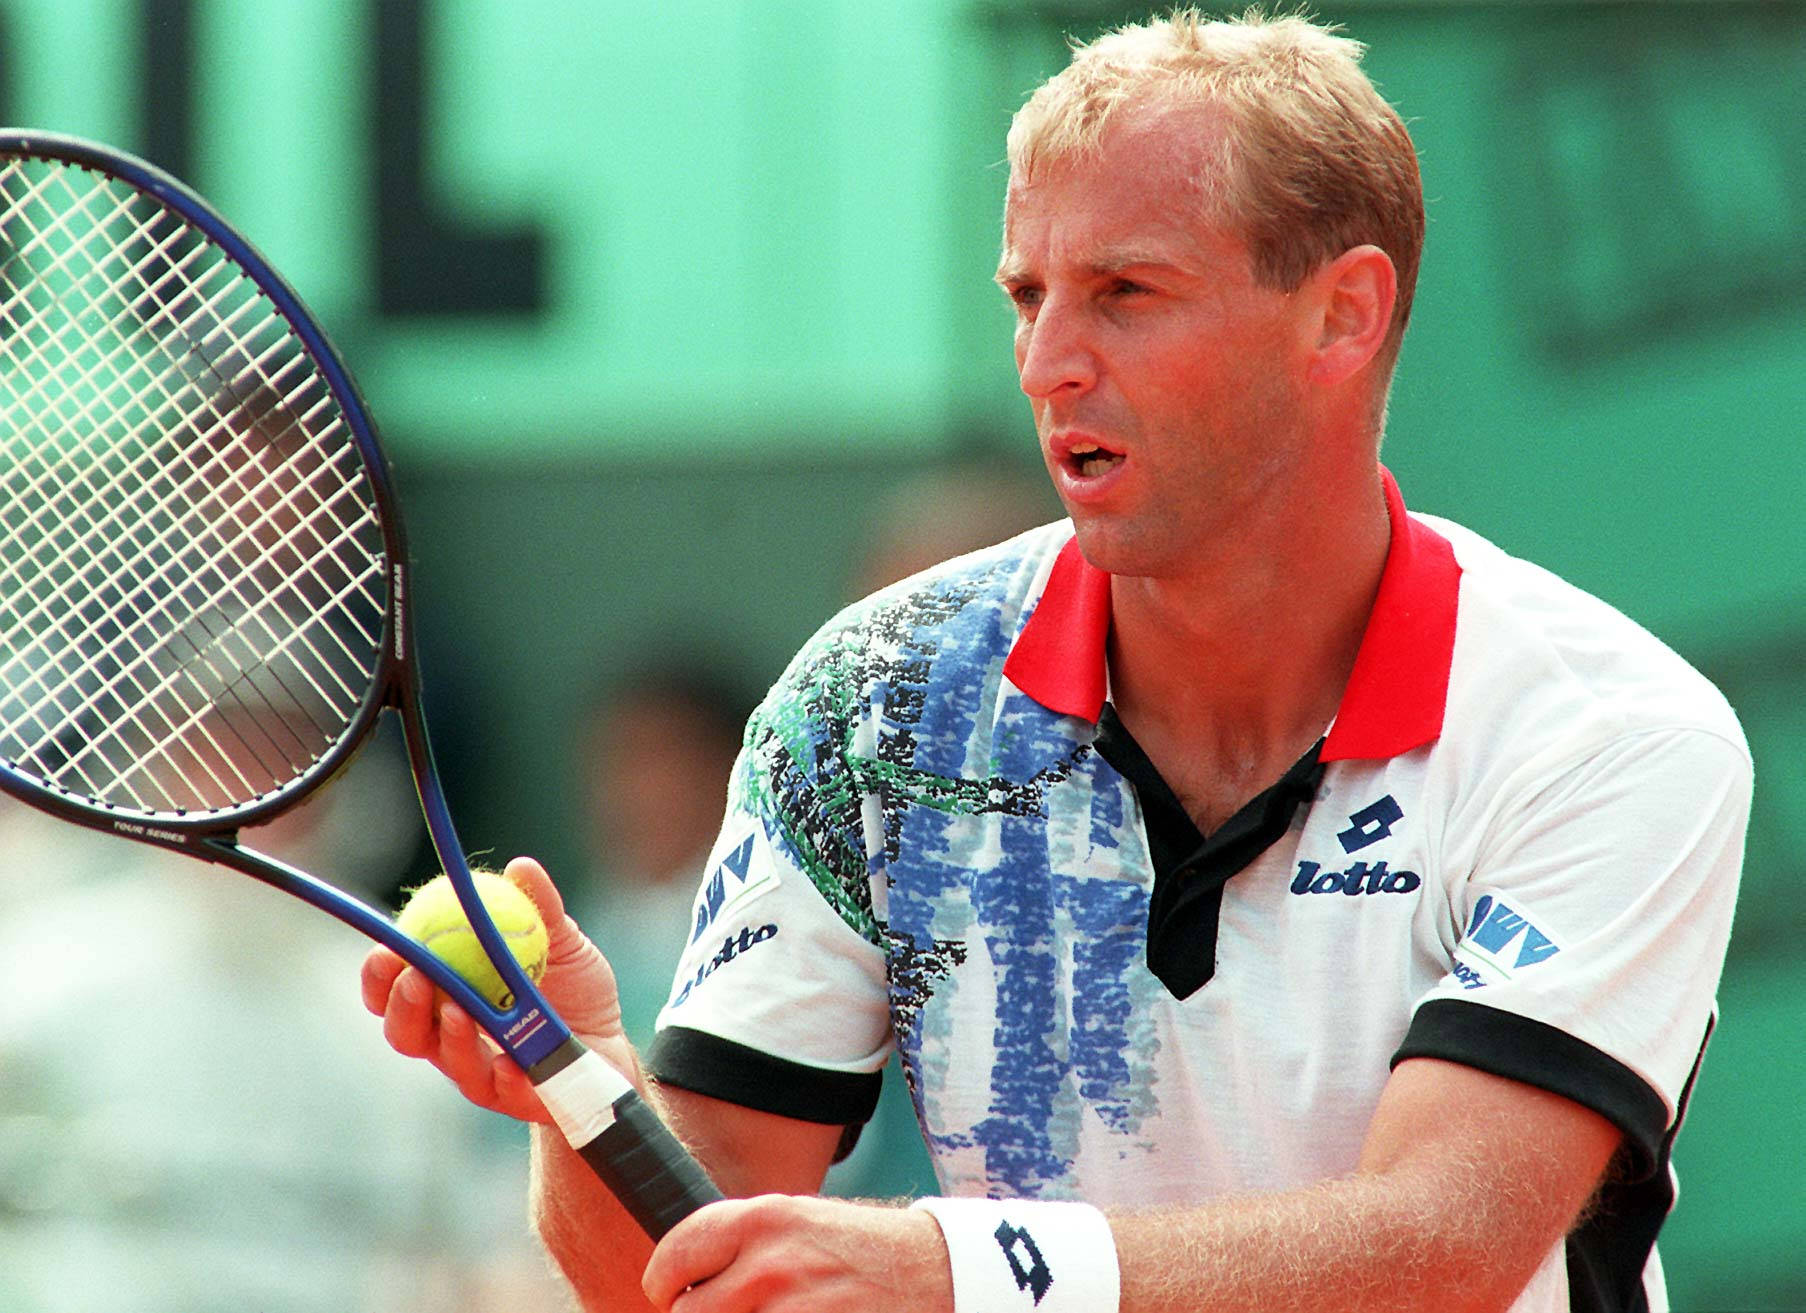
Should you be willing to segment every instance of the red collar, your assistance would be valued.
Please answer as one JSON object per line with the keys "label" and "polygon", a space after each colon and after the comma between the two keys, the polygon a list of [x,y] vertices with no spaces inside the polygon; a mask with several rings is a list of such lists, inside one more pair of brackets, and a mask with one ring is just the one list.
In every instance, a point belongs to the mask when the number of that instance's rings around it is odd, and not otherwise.
{"label": "red collar", "polygon": [[[1321,760],[1386,759],[1436,740],[1442,728],[1454,642],[1460,569],[1448,540],[1408,516],[1394,479],[1381,467],[1391,537],[1379,589],[1336,720],[1321,753]],[[1105,651],[1110,622],[1110,576],[1085,561],[1074,538],[1060,551],[1039,601],[1007,658],[1003,674],[1020,690],[1051,711],[1095,721],[1104,705],[1106,686]]]}

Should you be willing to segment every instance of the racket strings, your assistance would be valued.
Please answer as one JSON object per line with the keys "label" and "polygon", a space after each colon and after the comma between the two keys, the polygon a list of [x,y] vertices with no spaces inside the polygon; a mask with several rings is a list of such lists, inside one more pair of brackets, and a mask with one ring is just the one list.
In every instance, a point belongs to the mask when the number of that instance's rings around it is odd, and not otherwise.
{"label": "racket strings", "polygon": [[231,809],[296,780],[347,730],[375,676],[386,613],[386,565],[369,482],[336,400],[281,314],[237,263],[157,202],[110,178],[56,162],[14,160],[0,171],[0,436],[6,456],[0,557],[0,752],[40,779],[93,800],[146,812]]}
{"label": "racket strings", "polygon": [[[238,380],[229,380],[222,377],[219,382],[242,403],[246,394],[237,386]],[[230,592],[235,593],[239,591],[236,580],[225,579],[216,581],[226,588]],[[243,487],[238,490],[246,495],[264,496],[260,490],[255,492],[247,487]],[[277,379],[271,377],[266,370],[264,381],[259,386],[266,386],[273,383],[278,383]],[[249,517],[240,516],[236,517],[241,523],[241,527],[247,527],[251,522]],[[236,545],[227,540],[226,546],[230,549],[235,549],[224,553],[230,555],[236,555]],[[292,504],[295,499],[293,493],[284,493],[282,499]],[[248,613],[254,620],[258,615],[258,608],[253,606]],[[234,326],[241,335],[249,332],[241,327]],[[234,475],[231,480],[242,484],[243,480],[238,476]],[[293,534],[282,539],[284,543],[292,542]],[[204,465],[199,472],[204,475],[210,472]],[[303,522],[299,527],[311,530],[311,526]],[[284,405],[289,405],[289,398],[283,398]],[[305,637],[306,631],[296,631]],[[209,569],[213,566],[214,562],[209,562]],[[279,644],[275,650],[280,650]],[[276,641],[272,635],[272,642]],[[222,553],[216,553],[217,557]],[[254,360],[253,365],[257,364]]]}
{"label": "racket strings", "polygon": [[[174,308],[176,301],[162,297],[163,284],[183,277],[187,265],[200,258],[207,248],[190,242],[187,251],[171,261],[169,251],[186,233],[172,224],[161,237],[147,242],[144,252],[118,276],[107,273],[106,263],[129,258],[123,248],[106,253],[105,260],[84,268],[72,262],[70,255],[84,250],[69,228],[74,215],[86,213],[89,196],[71,199],[67,209],[16,249],[10,259],[27,263],[42,256],[43,265],[0,304],[0,313],[11,326],[37,333],[79,334],[99,355],[91,370],[110,365],[115,357],[124,357],[129,366],[132,338],[121,330],[133,317],[134,305],[120,297],[116,313],[96,326],[74,321],[48,321],[43,311],[55,307],[31,303],[32,295],[57,299],[48,286],[59,275],[71,284],[70,294],[84,296],[91,310],[113,294],[130,278],[136,280],[161,313]],[[115,197],[113,206],[106,215],[90,216],[94,230],[104,230],[129,216],[129,198]],[[48,244],[48,239],[58,234],[70,237],[69,249],[57,253]],[[153,282],[145,280],[143,270],[160,265],[161,271]],[[52,383],[58,376],[47,371],[39,375],[39,384]],[[116,335],[110,347],[101,346],[103,332]],[[25,199],[42,200],[41,190],[34,189]],[[99,295],[87,295],[90,280],[96,285]],[[65,352],[69,359],[77,360],[81,352]]]}
{"label": "racket strings", "polygon": [[[165,222],[166,233],[150,242],[148,253],[133,263],[122,275],[106,275],[104,264],[98,264],[88,274],[103,274],[102,292],[119,291],[129,277],[138,281],[143,298],[153,298],[154,313],[144,324],[154,330],[157,318],[169,315],[184,299],[196,307],[184,321],[171,320],[161,338],[150,340],[195,342],[194,323],[211,312],[216,295],[199,298],[162,295],[162,284],[182,271],[182,265],[210,249],[192,241],[179,263],[168,265],[155,281],[145,281],[144,267],[160,260],[178,237],[192,233]],[[126,356],[128,365],[136,363],[129,353],[143,348],[145,342],[121,336],[108,353],[103,351],[76,381],[82,385],[91,384],[103,370],[110,370],[117,356]],[[199,392],[193,404],[183,405],[179,396],[165,396],[164,402],[186,412],[191,422],[197,405],[212,412],[216,425],[224,425],[233,417],[230,408],[213,407],[207,393]],[[77,318],[65,316],[61,322],[64,333],[80,334],[85,342],[100,349],[97,335]],[[134,439],[158,420],[161,407],[139,407],[143,417],[126,431]],[[18,397],[22,405],[32,402],[37,391],[58,380],[55,372],[39,369],[35,387]],[[120,322],[131,317],[136,307],[127,299],[120,296],[120,309],[101,329],[114,331]],[[220,273],[228,280],[237,275],[216,265],[189,280],[198,291],[204,278]],[[104,398],[97,387],[87,404],[73,415],[60,416],[65,420],[86,419],[84,412],[99,405]],[[238,330],[241,340],[249,339],[250,334],[279,321],[272,308],[267,306],[264,322],[250,330]],[[206,361],[220,387],[236,394],[235,380],[225,379]],[[128,395],[129,400],[142,401],[141,394],[159,381],[152,375],[149,384]],[[0,304],[0,321],[12,322],[10,303]],[[266,354],[286,344],[280,331],[273,338]],[[24,249],[25,254],[40,242],[45,233],[39,232]],[[60,215],[53,229],[67,228],[68,215]],[[61,353],[66,359],[75,360],[82,353],[65,349]],[[233,313],[240,313],[255,302],[245,300]],[[289,360],[289,368],[304,363],[299,356]],[[130,380],[121,370],[118,382],[129,385]],[[185,386],[197,381],[186,371]],[[66,268],[66,260],[59,258],[52,264]],[[13,355],[14,364],[30,364]],[[39,285],[27,281],[25,291]],[[77,201],[71,209],[80,209],[82,202]],[[139,232],[149,236],[148,227]],[[78,389],[64,389],[66,394]]]}
{"label": "racket strings", "polygon": [[[182,726],[182,728],[188,728],[188,726]],[[217,742],[217,740],[214,741]]]}
{"label": "racket strings", "polygon": [[[148,535],[133,536],[134,554],[125,558],[109,531],[110,502],[96,515],[90,505],[77,505],[65,514],[81,516],[91,527],[89,533],[68,547],[65,555],[81,548],[113,578],[128,578],[136,584],[168,583],[177,563],[170,550],[173,541],[191,542],[185,565],[187,574],[213,577],[212,593],[226,592],[245,604],[252,619],[274,601],[268,593],[254,602],[242,588],[256,574],[269,574],[269,562],[245,557],[244,546],[260,525],[249,517],[236,516],[237,535],[229,538],[210,532],[191,496],[192,484],[211,480],[219,463],[218,455],[204,465],[189,465],[189,478],[181,485],[172,484],[147,504],[147,521],[162,525]],[[339,550],[362,523],[364,508],[356,505],[354,516],[333,519],[334,537],[324,538],[316,517],[295,517],[290,527],[266,544],[272,553],[289,552],[303,533],[313,541],[292,555],[305,569],[296,582],[317,585],[308,599],[319,607],[341,602],[353,586],[364,582],[375,562],[356,577],[345,572]],[[336,512],[336,503],[352,500],[352,487],[342,476],[314,498],[322,512]],[[32,613],[14,613],[15,624],[33,624],[56,599],[52,590]],[[378,625],[352,614],[365,647],[376,643]],[[139,623],[150,624],[170,612],[167,595],[140,618]],[[300,628],[280,639],[272,632],[271,641],[313,643],[313,631]],[[138,635],[123,633],[95,656],[111,655],[110,648],[136,640]],[[336,631],[328,630],[344,659],[356,657]],[[278,491],[279,501],[293,509],[298,499],[295,490]],[[237,561],[241,567],[236,575],[217,573],[222,562]],[[104,617],[109,622],[119,619],[124,592]],[[195,540],[217,544],[211,553],[196,556]],[[355,701],[359,692],[339,678],[339,692]],[[348,448],[334,455],[335,461],[355,460]],[[258,487],[244,488],[245,496],[260,495]],[[321,567],[339,566],[335,578]],[[153,566],[151,573],[140,572],[147,561]],[[175,513],[186,502],[187,508],[178,519]],[[144,452],[138,460],[148,460],[154,453]],[[142,485],[154,492],[154,479]]]}
{"label": "racket strings", "polygon": [[[310,549],[294,551],[291,569],[317,571],[321,565],[338,564],[323,550],[363,521],[367,508],[356,504],[352,515],[334,522],[332,539],[324,537],[315,517],[299,513],[307,491],[320,511],[332,511],[353,492],[348,476],[355,471],[355,456],[347,446],[332,454],[340,468],[318,467],[292,489],[281,489],[276,482],[282,471],[269,470],[259,484],[245,485],[239,471],[223,471],[224,448],[198,466],[184,456],[188,477],[180,483],[171,481],[156,449],[141,445],[137,458],[123,470],[115,468],[87,489],[92,494],[87,502],[73,500],[81,481],[69,474],[70,464],[83,453],[65,453],[45,462],[41,449],[27,453],[40,459],[40,473],[23,491],[39,492],[43,483],[56,483],[68,497],[60,507],[45,497],[36,514],[22,523],[40,531],[54,508],[67,519],[78,515],[90,526],[87,533],[64,546],[63,552],[118,551],[109,520],[117,499],[108,493],[123,473],[152,495],[143,518],[163,524],[149,537],[133,537],[138,553],[122,569],[164,552],[178,535],[197,532],[191,521],[205,521],[206,502],[194,496],[196,486],[206,489],[224,472],[228,481],[239,484],[240,500],[263,499],[268,490],[293,514],[294,527],[281,535],[277,547],[291,549],[303,532],[313,539]],[[238,507],[212,507],[213,513],[228,512],[241,529],[240,540],[258,527],[258,521]],[[56,544],[41,544],[47,570],[56,565]],[[324,476],[329,483],[323,494],[311,485]],[[296,415],[294,422],[307,423],[312,411]],[[226,548],[238,548],[239,540],[220,539]],[[316,409],[331,402],[327,393],[315,402]],[[23,614],[18,620],[28,622],[37,617]],[[160,481],[166,486],[160,495],[155,492]],[[258,563],[268,572],[269,560]]]}
{"label": "racket strings", "polygon": [[[91,672],[95,667],[95,663],[91,660],[83,664],[83,667],[80,668],[78,672],[79,673]],[[102,517],[90,515],[87,517],[91,523],[97,523],[101,521]],[[189,780],[190,784],[192,785],[192,779]],[[214,743],[217,743],[217,740],[214,740]],[[129,671],[126,673],[129,675]]]}
{"label": "racket strings", "polygon": [[[61,683],[44,688],[45,697],[59,700],[108,659],[121,662],[111,689],[76,702],[78,710],[96,713],[102,724],[112,724],[116,710],[115,691],[123,686],[147,710],[136,728],[161,728],[161,736],[141,751],[160,754],[192,733],[209,734],[211,746],[223,755],[227,750],[211,735],[205,718],[212,704],[183,696],[183,688],[204,685],[222,689],[239,683],[258,697],[256,687],[241,671],[258,668],[242,660],[224,668],[213,654],[229,649],[231,633],[205,610],[195,613],[191,623],[202,632],[205,642],[167,625],[154,637],[188,647],[189,655],[178,664],[155,670],[141,633],[123,623],[127,600],[123,592],[100,616],[105,626],[116,627],[117,637],[66,673]],[[361,691],[350,687],[314,641],[314,630],[269,624],[264,612],[280,602],[273,594],[247,600],[235,581],[227,580],[226,591],[243,606],[236,621],[241,630],[256,625],[261,635],[257,664],[268,668],[272,657],[285,655],[292,646],[304,646],[313,660],[297,662],[295,668],[319,700],[336,703],[348,713],[356,707]],[[81,769],[87,759],[124,739],[117,730],[102,730],[65,763],[65,769]],[[172,614],[167,593],[149,611],[130,620],[132,626],[151,626]],[[323,598],[322,606],[341,606],[363,580],[349,577],[338,592]],[[27,746],[27,755],[34,755],[51,745],[47,737]],[[240,792],[252,782],[240,773],[232,783]],[[337,633],[329,630],[343,655],[353,655]],[[315,670],[324,670],[334,686],[328,689],[316,676]],[[330,727],[310,716],[310,724],[324,735]],[[264,698],[265,707],[274,719],[281,710]],[[138,653],[129,660],[120,657],[121,650]],[[141,676],[147,674],[156,682],[147,685]],[[258,763],[267,769],[270,763],[259,756]],[[168,719],[172,708],[180,718]]]}

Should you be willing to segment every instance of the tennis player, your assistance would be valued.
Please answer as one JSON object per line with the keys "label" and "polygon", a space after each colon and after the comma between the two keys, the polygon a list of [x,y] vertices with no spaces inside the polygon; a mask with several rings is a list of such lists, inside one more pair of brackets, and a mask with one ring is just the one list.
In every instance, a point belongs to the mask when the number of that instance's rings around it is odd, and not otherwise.
{"label": "tennis player", "polygon": [[[734,1199],[688,1217],[652,1253],[556,1134],[537,1136],[534,1207],[543,1238],[590,1307],[655,1309],[1088,1313],[1229,1310],[1640,1310],[1666,1307],[1654,1240],[1674,1197],[1669,1153],[1710,1028],[1740,865],[1753,768],[1737,722],[1717,692],[1654,638],[1602,603],[1451,522],[1412,512],[1378,458],[1389,384],[1408,318],[1425,219],[1408,132],[1359,69],[1360,46],[1298,17],[1208,23],[1188,11],[1084,46],[1015,117],[999,282],[1016,309],[1016,360],[1050,474],[1070,517],[890,587],[836,618],[801,653],[753,718],[658,1038],[643,1064],[621,1038],[611,972],[591,942],[560,918],[546,990],[578,1031],[649,1094]],[[901,1208],[810,1197],[871,1105],[892,1050],[900,1050],[944,1197]],[[431,1059],[479,1104],[543,1119],[519,1073],[488,1058],[467,1021],[379,949],[364,982],[397,1050]],[[558,897],[541,870],[512,868],[555,915]]]}

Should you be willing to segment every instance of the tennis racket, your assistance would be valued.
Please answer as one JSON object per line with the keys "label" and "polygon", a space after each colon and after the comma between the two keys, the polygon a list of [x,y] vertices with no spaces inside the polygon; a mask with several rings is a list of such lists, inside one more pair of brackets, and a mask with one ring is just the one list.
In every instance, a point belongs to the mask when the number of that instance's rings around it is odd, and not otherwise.
{"label": "tennis racket", "polygon": [[[304,900],[394,950],[458,1002],[526,1072],[566,1138],[654,1239],[720,1193],[623,1077],[577,1040],[516,962],[479,899],[432,763],[408,606],[409,564],[390,473],[370,417],[343,364],[295,293],[203,199],[152,165],[92,142],[39,132],[0,131],[0,788],[60,818],[221,864]],[[514,1002],[498,1009],[383,913],[319,878],[238,844],[238,830],[292,808],[335,777],[388,711],[399,716],[420,803],[437,856]]]}

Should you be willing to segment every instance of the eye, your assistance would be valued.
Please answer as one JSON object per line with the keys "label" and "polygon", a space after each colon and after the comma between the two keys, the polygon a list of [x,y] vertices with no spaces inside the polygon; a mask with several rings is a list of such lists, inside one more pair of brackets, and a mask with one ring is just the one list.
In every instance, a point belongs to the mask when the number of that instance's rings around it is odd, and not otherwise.
{"label": "eye", "polygon": [[1145,285],[1129,279],[1118,278],[1112,281],[1108,289],[1109,296],[1118,297],[1134,296],[1151,294],[1153,289]]}
{"label": "eye", "polygon": [[1005,293],[1020,313],[1030,313],[1039,306],[1044,298],[1044,293],[1041,287],[1031,284],[1005,285]]}

